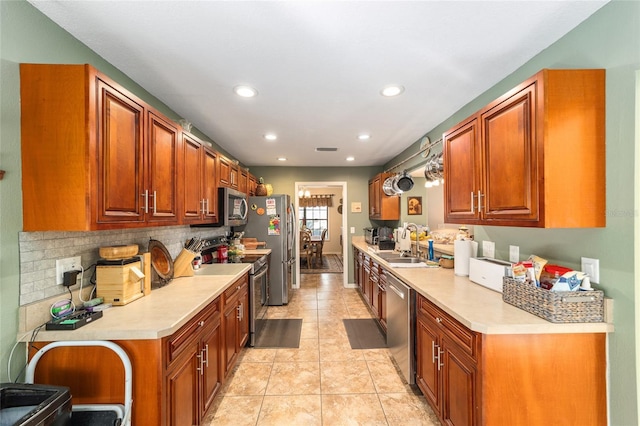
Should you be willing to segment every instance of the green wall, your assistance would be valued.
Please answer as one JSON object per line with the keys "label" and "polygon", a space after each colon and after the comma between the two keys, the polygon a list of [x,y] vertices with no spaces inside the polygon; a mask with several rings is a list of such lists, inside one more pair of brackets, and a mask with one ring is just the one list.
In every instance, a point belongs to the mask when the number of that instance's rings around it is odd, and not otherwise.
{"label": "green wall", "polygon": [[[293,197],[295,196],[295,182],[347,182],[347,198],[344,202],[343,214],[347,214],[348,227],[354,227],[356,236],[363,236],[363,228],[371,226],[367,213],[368,207],[368,180],[373,176],[381,171],[381,167],[268,167],[250,166],[249,171],[257,177],[263,177],[265,182],[271,184],[275,193],[288,194]],[[352,259],[351,235],[347,229],[344,241],[348,246],[348,260]],[[352,213],[350,208],[351,202],[361,202],[362,208],[362,213]],[[349,282],[353,282],[353,261],[348,262]]]}
{"label": "green wall", "polygon": [[[602,288],[615,302],[615,331],[609,340],[610,386],[610,409],[611,425],[638,425],[636,383],[634,307],[635,285],[633,234],[635,217],[634,198],[638,189],[633,187],[635,71],[640,68],[640,1],[612,1],[573,31],[545,50],[515,72],[479,96],[434,129],[425,129],[432,141],[438,140],[444,131],[542,68],[606,68],[607,75],[607,227],[603,229],[563,230],[539,230],[491,227],[474,227],[476,239],[495,241],[498,257],[507,258],[508,244],[519,244],[522,258],[533,253],[572,267],[579,267],[580,256],[600,258]],[[21,62],[65,63],[91,63],[173,119],[180,118],[158,100],[25,2],[0,0],[0,168],[7,172],[0,184],[0,381],[6,381],[6,362],[18,328],[18,300],[19,288],[18,234],[22,227],[20,172],[19,74],[17,65]],[[367,180],[378,172],[417,152],[418,142],[382,168],[326,168],[252,167],[251,172],[272,184],[275,192],[293,193],[294,181],[347,181],[349,201],[361,201],[364,210],[367,205]],[[369,223],[366,212],[348,215],[349,226],[355,227],[358,236]],[[567,168],[578,167],[567,160]],[[406,164],[414,165],[419,158]]]}
{"label": "green wall", "polygon": [[[18,328],[19,284],[19,263],[18,240],[22,225],[21,160],[20,147],[20,93],[19,64],[23,62],[40,63],[89,63],[110,77],[173,120],[178,121],[181,117],[140,86],[57,25],[24,0],[12,1],[0,0],[0,170],[7,171],[0,185],[0,381],[5,382],[7,378],[7,363],[10,351],[15,341]],[[12,379],[20,369],[24,351],[20,350],[13,357]],[[195,128],[193,133],[205,140],[210,140]],[[215,149],[227,153],[214,143]]]}
{"label": "green wall", "polygon": [[[607,296],[614,299],[615,332],[610,335],[609,345],[610,379],[610,417],[612,425],[629,426],[638,424],[636,371],[635,289],[638,272],[634,270],[634,220],[638,214],[634,207],[634,197],[640,197],[639,189],[634,187],[634,130],[640,123],[635,122],[636,71],[640,69],[640,1],[613,1],[605,6],[571,32],[535,57],[515,72],[475,99],[428,133],[432,141],[440,139],[442,133],[543,68],[606,68],[606,149],[607,227],[602,229],[566,229],[558,230],[503,227],[473,227],[477,241],[490,240],[495,241],[497,258],[508,259],[509,244],[519,245],[521,259],[536,254],[555,262],[580,269],[580,257],[600,258],[600,286]],[[393,164],[417,151],[416,144],[388,163]],[[567,159],[567,171],[580,166]]]}

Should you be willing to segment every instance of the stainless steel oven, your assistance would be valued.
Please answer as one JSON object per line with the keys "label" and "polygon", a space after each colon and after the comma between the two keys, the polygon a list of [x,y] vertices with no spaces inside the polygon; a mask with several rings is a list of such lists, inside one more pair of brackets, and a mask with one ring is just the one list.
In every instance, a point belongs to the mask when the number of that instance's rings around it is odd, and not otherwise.
{"label": "stainless steel oven", "polygon": [[249,286],[250,298],[249,302],[251,315],[250,316],[250,331],[249,342],[250,346],[255,346],[256,337],[260,334],[261,329],[264,324],[269,302],[269,263],[268,255],[264,255],[258,262],[259,269],[253,272],[253,267],[249,277]]}
{"label": "stainless steel oven", "polygon": [[[257,336],[260,334],[261,329],[264,324],[269,302],[269,267],[270,255],[248,254],[238,260],[242,263],[252,264],[249,273],[249,329],[250,333],[249,340],[249,345],[254,347]],[[201,254],[203,264],[210,264],[218,263],[218,257],[215,255],[218,248],[222,246],[226,246],[228,243],[225,237],[213,237],[205,240],[204,247]]]}

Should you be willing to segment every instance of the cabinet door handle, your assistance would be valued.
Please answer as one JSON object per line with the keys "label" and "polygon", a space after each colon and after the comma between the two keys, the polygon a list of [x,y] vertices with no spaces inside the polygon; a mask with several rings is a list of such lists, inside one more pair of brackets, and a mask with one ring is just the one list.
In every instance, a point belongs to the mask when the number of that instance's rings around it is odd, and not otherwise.
{"label": "cabinet door handle", "polygon": [[208,369],[209,366],[209,351],[208,344],[205,344],[204,352],[205,354],[205,364]]}
{"label": "cabinet door handle", "polygon": [[203,370],[204,368],[202,351],[199,351],[201,352],[197,354],[196,357],[198,360],[199,367],[196,367],[196,370],[199,371],[200,375],[203,375]]}
{"label": "cabinet door handle", "polygon": [[442,354],[443,356],[444,352],[439,346],[438,348],[438,356],[437,354],[438,362],[438,370],[440,371],[443,366],[444,368],[444,364],[442,358]]}
{"label": "cabinet door handle", "polygon": [[204,200],[205,202],[205,209],[204,214],[208,215],[209,213],[209,200],[208,198]]}
{"label": "cabinet door handle", "polygon": [[478,192],[478,197],[477,195],[478,201],[478,213],[481,213],[482,209],[482,205],[481,198],[484,197],[484,193],[483,195],[479,189]]}
{"label": "cabinet door handle", "polygon": [[475,214],[474,203],[474,195],[473,191],[469,194],[471,194],[471,211],[469,211],[473,214]]}
{"label": "cabinet door handle", "polygon": [[432,342],[432,363],[435,364],[436,362],[436,348],[440,348],[435,344],[435,340],[433,341]]}
{"label": "cabinet door handle", "polygon": [[144,205],[143,209],[145,214],[149,213],[148,206],[149,191],[145,190],[143,194],[140,195],[143,197],[144,197]]}
{"label": "cabinet door handle", "polygon": [[237,319],[241,320],[241,305],[238,305],[236,309],[237,309]]}
{"label": "cabinet door handle", "polygon": [[157,191],[153,191],[153,196],[152,194],[153,200],[153,214],[155,215],[157,212],[157,201],[156,203],[157,195]]}

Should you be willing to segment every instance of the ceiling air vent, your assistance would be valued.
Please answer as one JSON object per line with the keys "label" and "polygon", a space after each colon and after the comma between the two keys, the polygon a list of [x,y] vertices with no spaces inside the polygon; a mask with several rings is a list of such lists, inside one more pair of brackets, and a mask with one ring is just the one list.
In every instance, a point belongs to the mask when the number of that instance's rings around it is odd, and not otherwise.
{"label": "ceiling air vent", "polygon": [[318,147],[314,149],[317,152],[334,152],[338,150],[338,148],[332,147]]}

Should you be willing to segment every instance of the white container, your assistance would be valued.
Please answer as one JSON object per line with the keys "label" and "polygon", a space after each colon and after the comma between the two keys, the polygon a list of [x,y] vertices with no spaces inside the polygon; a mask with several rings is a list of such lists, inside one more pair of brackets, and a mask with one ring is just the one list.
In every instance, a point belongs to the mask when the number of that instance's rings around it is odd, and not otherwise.
{"label": "white container", "polygon": [[509,271],[513,264],[512,263],[495,259],[482,257],[480,258],[471,258],[469,264],[469,279],[473,282],[481,285],[498,292],[502,293],[503,276],[509,276]]}
{"label": "white container", "polygon": [[478,243],[471,240],[456,240],[454,243],[454,274],[460,276],[468,276],[469,274],[470,259],[477,256]]}

